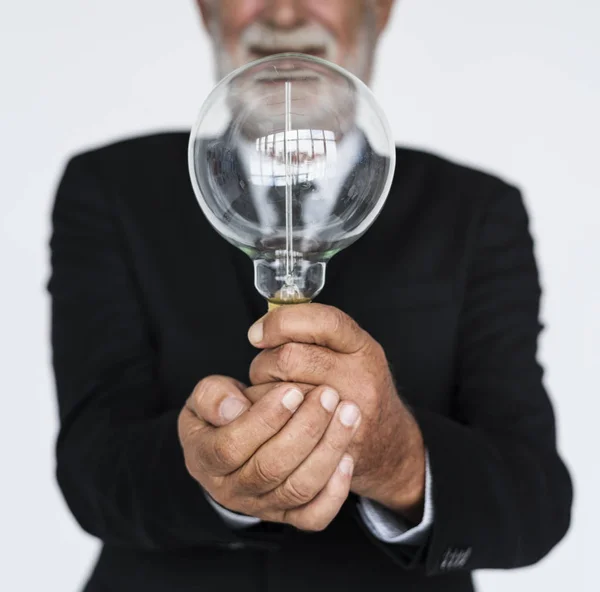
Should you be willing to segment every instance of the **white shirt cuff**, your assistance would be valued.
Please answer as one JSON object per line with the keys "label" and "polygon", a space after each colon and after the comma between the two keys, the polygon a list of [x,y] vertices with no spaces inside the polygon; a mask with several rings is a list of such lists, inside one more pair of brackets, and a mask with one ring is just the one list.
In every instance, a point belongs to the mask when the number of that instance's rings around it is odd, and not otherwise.
{"label": "white shirt cuff", "polygon": [[228,526],[233,529],[243,529],[257,524],[261,522],[260,518],[239,514],[231,511],[219,504],[205,491],[204,492],[207,500]]}
{"label": "white shirt cuff", "polygon": [[[422,521],[410,529],[397,514],[384,506],[370,499],[361,497],[358,504],[359,513],[372,534],[384,542],[390,543],[420,545],[425,539],[433,523],[434,513],[432,494],[432,479],[428,455],[426,455],[426,473],[424,511]],[[260,518],[239,514],[231,511],[216,502],[208,493],[204,492],[207,500],[228,526],[233,529],[243,529],[257,524],[261,522]]]}
{"label": "white shirt cuff", "polygon": [[426,454],[424,508],[423,518],[419,524],[411,528],[395,513],[388,508],[370,499],[361,497],[358,503],[358,510],[364,522],[374,536],[383,542],[399,544],[419,545],[424,542],[431,528],[434,518],[434,510],[432,496],[432,479],[428,454]]}

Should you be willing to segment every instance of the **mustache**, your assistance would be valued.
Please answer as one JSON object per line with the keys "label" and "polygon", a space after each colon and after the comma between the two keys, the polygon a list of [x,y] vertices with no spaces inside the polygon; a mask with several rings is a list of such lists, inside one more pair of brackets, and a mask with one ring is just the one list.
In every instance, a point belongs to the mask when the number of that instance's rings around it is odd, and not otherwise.
{"label": "mustache", "polygon": [[244,32],[241,37],[241,44],[247,52],[261,57],[275,53],[298,52],[322,56],[331,55],[331,53],[335,47],[335,39],[327,30],[317,24],[308,24],[294,29],[286,30],[276,29],[260,23],[252,23]]}

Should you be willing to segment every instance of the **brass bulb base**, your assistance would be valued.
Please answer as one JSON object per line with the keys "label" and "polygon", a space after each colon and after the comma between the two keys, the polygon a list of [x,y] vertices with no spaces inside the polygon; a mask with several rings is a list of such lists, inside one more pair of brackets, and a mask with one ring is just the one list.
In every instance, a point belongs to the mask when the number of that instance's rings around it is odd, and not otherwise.
{"label": "brass bulb base", "polygon": [[268,313],[280,307],[298,304],[310,303],[312,301],[309,299],[299,299],[295,300],[283,301],[274,299],[272,300],[268,300]]}

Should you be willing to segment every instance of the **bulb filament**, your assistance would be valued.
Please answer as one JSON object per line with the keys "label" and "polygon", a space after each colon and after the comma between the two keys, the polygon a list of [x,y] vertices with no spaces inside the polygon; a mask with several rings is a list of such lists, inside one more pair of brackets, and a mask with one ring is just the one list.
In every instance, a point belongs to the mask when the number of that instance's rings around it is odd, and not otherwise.
{"label": "bulb filament", "polygon": [[293,218],[292,195],[292,183],[291,156],[288,144],[288,136],[291,131],[291,81],[285,81],[285,120],[284,139],[285,161],[285,180],[286,184],[285,189],[286,227],[286,276],[285,280],[286,286],[294,286],[293,272],[294,266],[293,243]]}

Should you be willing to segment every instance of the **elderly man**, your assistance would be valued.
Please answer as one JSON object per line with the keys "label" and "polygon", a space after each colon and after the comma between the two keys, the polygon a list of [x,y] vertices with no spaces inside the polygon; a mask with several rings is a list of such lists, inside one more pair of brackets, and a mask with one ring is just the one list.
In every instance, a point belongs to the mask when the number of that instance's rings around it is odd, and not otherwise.
{"label": "elderly man", "polygon": [[[86,591],[337,590],[470,591],[474,568],[513,568],[539,561],[562,537],[570,525],[571,479],[556,451],[554,418],[536,358],[540,290],[526,212],[519,190],[497,179],[425,153],[398,148],[397,171],[385,209],[367,235],[332,261],[327,285],[317,302],[280,308],[263,316],[264,303],[252,286],[252,266],[246,257],[216,235],[196,205],[186,166],[187,134],[175,133],[135,138],[77,156],[70,161],[59,188],[53,215],[51,292],[54,360],[62,426],[57,445],[57,477],[67,503],[82,527],[104,543]],[[197,0],[213,44],[219,77],[256,58],[285,51],[310,53],[338,63],[368,82],[377,41],[389,18],[393,0]]]}

